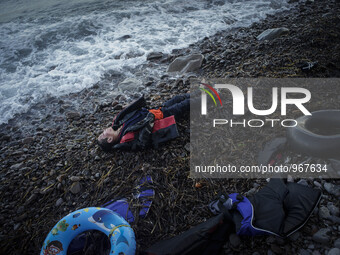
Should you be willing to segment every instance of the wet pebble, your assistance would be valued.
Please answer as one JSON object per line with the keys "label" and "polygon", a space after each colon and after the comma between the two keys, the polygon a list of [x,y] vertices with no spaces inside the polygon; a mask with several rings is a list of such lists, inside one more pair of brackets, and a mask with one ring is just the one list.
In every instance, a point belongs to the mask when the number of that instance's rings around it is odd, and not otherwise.
{"label": "wet pebble", "polygon": [[266,238],[266,243],[267,243],[271,244],[275,242],[275,237],[273,236],[268,236],[270,237]]}
{"label": "wet pebble", "polygon": [[23,139],[22,142],[24,144],[29,144],[33,143],[34,139],[33,137],[27,137]]}
{"label": "wet pebble", "polygon": [[163,53],[161,52],[152,52],[147,55],[147,60],[150,60],[148,61],[158,59],[163,57]]}
{"label": "wet pebble", "polygon": [[334,247],[339,248],[340,250],[340,238],[339,238],[335,240],[334,243]]}
{"label": "wet pebble", "polygon": [[310,255],[310,252],[304,249],[300,249],[299,251],[299,255]]}
{"label": "wet pebble", "polygon": [[304,179],[302,179],[297,182],[297,183],[304,186],[308,186],[308,182]]}
{"label": "wet pebble", "polygon": [[275,255],[273,251],[269,249],[267,252],[267,255]]}
{"label": "wet pebble", "polygon": [[33,194],[26,200],[25,204],[28,205],[35,201],[37,199],[38,195],[34,193],[35,194]]}
{"label": "wet pebble", "polygon": [[278,245],[284,245],[286,241],[285,240],[285,239],[280,237],[276,237],[275,240]]}
{"label": "wet pebble", "polygon": [[63,199],[61,198],[60,198],[56,201],[55,206],[58,207],[63,203]]}
{"label": "wet pebble", "polygon": [[276,254],[283,254],[283,251],[278,245],[274,244],[270,244],[272,245],[270,246],[272,251]]}
{"label": "wet pebble", "polygon": [[22,168],[24,165],[23,163],[19,163],[12,165],[10,168],[11,170],[16,171]]}
{"label": "wet pebble", "polygon": [[336,224],[340,224],[340,218],[336,216],[332,215],[327,218],[332,221],[332,222]]}
{"label": "wet pebble", "polygon": [[73,182],[77,182],[81,180],[81,177],[77,176],[71,176],[69,179]]}
{"label": "wet pebble", "polygon": [[81,186],[80,182],[75,182],[71,185],[70,190],[70,192],[74,194],[78,194],[81,190],[82,187]]}
{"label": "wet pebble", "polygon": [[14,225],[13,230],[16,231],[18,230],[21,225],[21,223],[18,223]]}
{"label": "wet pebble", "polygon": [[330,213],[328,209],[326,207],[322,206],[321,208],[320,206],[319,213],[319,218],[322,219],[326,219],[330,217]]}
{"label": "wet pebble", "polygon": [[20,214],[24,212],[25,211],[25,207],[24,206],[20,206],[17,211],[17,214]]}
{"label": "wet pebble", "polygon": [[328,202],[327,205],[327,207],[331,215],[338,216],[339,216],[340,212],[339,208],[335,206],[334,205],[332,202]]}
{"label": "wet pebble", "polygon": [[327,228],[323,228],[321,229],[313,235],[313,240],[319,243],[326,244],[328,244],[330,241],[330,236],[328,235],[330,232],[331,231]]}
{"label": "wet pebble", "polygon": [[261,34],[257,36],[257,40],[273,40],[283,35],[288,34],[289,30],[288,28],[282,27],[280,28],[276,28],[268,29],[262,32]]}
{"label": "wet pebble", "polygon": [[315,248],[314,244],[310,244],[309,246],[308,244],[308,249],[314,250],[313,249]]}
{"label": "wet pebble", "polygon": [[288,175],[287,178],[287,182],[294,182],[294,178],[290,175]]}
{"label": "wet pebble", "polygon": [[330,250],[329,251],[327,255],[340,255],[340,249],[338,248],[333,248]]}
{"label": "wet pebble", "polygon": [[81,116],[79,112],[67,112],[66,115],[67,119],[72,120],[77,120],[81,118]]}
{"label": "wet pebble", "polygon": [[322,184],[318,183],[320,182],[315,181],[313,182],[316,187],[321,188],[322,188]]}
{"label": "wet pebble", "polygon": [[229,241],[231,246],[235,248],[239,247],[241,243],[240,237],[236,234],[232,233],[229,237]]}
{"label": "wet pebble", "polygon": [[19,222],[20,222],[26,219],[27,217],[27,213],[25,213],[23,214],[16,218],[18,219],[15,219]]}
{"label": "wet pebble", "polygon": [[324,186],[325,190],[330,194],[334,195],[338,197],[340,196],[340,186],[335,185],[331,183],[325,183]]}

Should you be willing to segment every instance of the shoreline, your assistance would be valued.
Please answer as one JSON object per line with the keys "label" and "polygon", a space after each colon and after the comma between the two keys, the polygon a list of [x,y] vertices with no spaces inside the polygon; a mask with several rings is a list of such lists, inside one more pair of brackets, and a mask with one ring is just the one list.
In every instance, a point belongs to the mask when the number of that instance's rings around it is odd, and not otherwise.
{"label": "shoreline", "polygon": [[[157,150],[151,149],[141,152],[121,152],[105,153],[100,151],[96,143],[96,137],[104,127],[110,124],[113,116],[119,112],[127,100],[123,95],[113,99],[108,95],[104,95],[99,85],[92,88],[59,99],[49,100],[55,115],[45,116],[43,120],[36,119],[31,129],[25,127],[32,119],[15,120],[6,126],[2,126],[1,145],[1,204],[0,222],[2,226],[0,251],[6,254],[38,253],[47,234],[58,220],[67,214],[80,208],[100,205],[114,198],[125,197],[132,201],[131,193],[139,179],[147,174],[152,175],[156,194],[148,216],[144,219],[140,219],[132,225],[136,233],[137,249],[143,249],[160,240],[174,236],[203,221],[212,216],[206,206],[218,191],[233,192],[246,192],[267,182],[262,179],[240,180],[205,180],[202,189],[195,189],[195,180],[188,179],[190,130],[188,120],[181,120],[178,125],[180,137],[168,143]],[[210,38],[205,38],[185,49],[181,49],[175,56],[197,52],[203,53],[206,59],[199,73],[199,77],[215,78],[224,77],[340,77],[340,33],[336,29],[339,25],[339,3],[335,1],[308,1],[298,5],[296,9],[287,12],[292,16],[286,17],[284,12],[270,17],[249,27],[236,29],[228,33],[220,32]],[[340,229],[333,229],[329,245],[319,244],[311,240],[315,230],[331,226],[332,223],[325,219],[319,220],[317,213],[312,216],[307,225],[291,238],[285,241],[270,237],[242,238],[237,248],[227,243],[224,254],[250,254],[257,252],[296,254],[302,249],[323,253],[332,248],[333,242],[340,237]],[[150,106],[156,106],[174,95],[187,92],[189,88],[186,82],[179,82],[164,76],[164,80],[152,81],[151,94],[146,97]],[[257,41],[256,37],[267,28],[289,26],[290,31],[287,35],[268,42]],[[318,65],[309,72],[304,72],[296,65],[302,61],[318,61]],[[325,192],[321,206],[326,206],[329,201],[339,208],[339,199]],[[76,99],[83,103],[82,110],[72,108],[71,102]],[[80,183],[80,191],[72,193],[70,190],[74,183]],[[340,185],[340,180],[328,180],[334,184]],[[234,153],[242,158],[243,152],[239,151]],[[315,180],[323,185],[326,180]],[[306,180],[313,186],[313,180]],[[309,248],[312,243],[315,249]]]}

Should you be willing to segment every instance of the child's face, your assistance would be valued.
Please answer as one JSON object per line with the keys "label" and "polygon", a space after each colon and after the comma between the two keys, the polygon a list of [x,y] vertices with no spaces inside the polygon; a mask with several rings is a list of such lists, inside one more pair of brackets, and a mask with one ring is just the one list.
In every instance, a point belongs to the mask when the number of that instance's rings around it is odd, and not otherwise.
{"label": "child's face", "polygon": [[115,131],[115,130],[112,129],[112,127],[110,127],[103,130],[103,131],[98,138],[98,140],[101,140],[107,138],[107,142],[110,143],[114,142],[118,139],[119,133],[119,129]]}

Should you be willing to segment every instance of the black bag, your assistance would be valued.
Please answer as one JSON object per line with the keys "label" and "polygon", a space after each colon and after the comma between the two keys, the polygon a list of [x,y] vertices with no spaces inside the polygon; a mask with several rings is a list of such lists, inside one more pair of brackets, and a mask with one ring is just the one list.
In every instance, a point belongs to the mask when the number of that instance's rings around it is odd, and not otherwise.
{"label": "black bag", "polygon": [[197,254],[205,255],[218,254],[222,248],[226,240],[230,233],[235,232],[235,228],[233,222],[224,214],[220,214],[200,224],[177,236],[167,240],[160,241],[149,248],[144,252],[140,253],[143,255],[199,255]]}

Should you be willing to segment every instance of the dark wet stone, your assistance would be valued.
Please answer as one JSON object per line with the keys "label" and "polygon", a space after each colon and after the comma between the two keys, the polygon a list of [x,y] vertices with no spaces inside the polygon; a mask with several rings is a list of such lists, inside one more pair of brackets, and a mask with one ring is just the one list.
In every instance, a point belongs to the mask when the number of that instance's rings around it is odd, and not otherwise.
{"label": "dark wet stone", "polygon": [[283,254],[284,251],[277,245],[275,244],[271,244],[271,246],[270,246],[272,251],[276,254]]}
{"label": "dark wet stone", "polygon": [[313,183],[317,188],[321,188],[322,186],[322,184],[318,183],[320,182],[314,181]]}
{"label": "dark wet stone", "polygon": [[16,225],[15,223],[13,230],[16,231],[18,230],[21,225],[21,223],[17,223]]}
{"label": "dark wet stone", "polygon": [[26,200],[25,205],[28,205],[35,201],[37,199],[38,195],[34,193],[35,194],[33,194]]}
{"label": "dark wet stone", "polygon": [[192,54],[194,55],[185,56],[176,58],[169,66],[167,70],[167,72],[181,72],[179,73],[192,72],[197,70],[201,67],[204,57],[202,54]]}
{"label": "dark wet stone", "polygon": [[310,252],[304,249],[300,249],[299,251],[299,255],[310,255]]}
{"label": "dark wet stone", "polygon": [[340,224],[340,217],[339,217],[332,215],[333,216],[329,216],[327,219],[332,221],[332,222],[336,224]]}
{"label": "dark wet stone", "polygon": [[128,39],[133,37],[130,35],[125,35],[120,37],[116,40],[118,40],[123,41]]}
{"label": "dark wet stone", "polygon": [[74,194],[78,194],[81,190],[81,188],[82,188],[80,183],[79,182],[75,182],[71,185],[70,190],[70,192]]}
{"label": "dark wet stone", "polygon": [[24,138],[22,141],[23,144],[29,144],[33,143],[34,139],[33,137],[26,137],[28,138]]}
{"label": "dark wet stone", "polygon": [[25,213],[16,218],[16,221],[20,222],[26,219],[27,217],[27,213]]}
{"label": "dark wet stone", "polygon": [[73,120],[77,120],[81,118],[81,115],[77,112],[67,112],[66,115],[67,119]]}
{"label": "dark wet stone", "polygon": [[240,237],[236,234],[235,235],[234,233],[230,235],[229,238],[230,245],[235,248],[239,247],[241,243]]}
{"label": "dark wet stone", "polygon": [[10,141],[11,137],[8,135],[2,135],[0,139],[0,141],[8,141],[6,142]]}
{"label": "dark wet stone", "polygon": [[267,252],[267,255],[275,255],[273,251],[269,249]]}
{"label": "dark wet stone", "polygon": [[24,206],[20,206],[17,211],[17,214],[20,214],[24,212],[25,211],[25,207]]}
{"label": "dark wet stone", "polygon": [[63,199],[61,198],[60,198],[56,201],[55,206],[58,207],[63,203]]}
{"label": "dark wet stone", "polygon": [[339,248],[340,250],[340,238],[339,238],[335,240],[334,243],[334,247]]}
{"label": "dark wet stone", "polygon": [[329,211],[326,207],[322,206],[321,208],[320,206],[319,213],[319,218],[322,219],[326,219],[331,216],[330,215]]}
{"label": "dark wet stone", "polygon": [[124,107],[120,104],[116,104],[113,108],[114,111],[118,110],[122,110],[123,108]]}
{"label": "dark wet stone", "polygon": [[77,176],[71,176],[69,179],[73,182],[77,182],[81,180],[81,177]]}
{"label": "dark wet stone", "polygon": [[12,170],[17,171],[21,169],[24,165],[23,163],[18,163],[13,165],[9,168]]}
{"label": "dark wet stone", "polygon": [[340,196],[340,186],[332,184],[333,183],[325,183],[324,186],[325,190],[329,193],[338,197]]}
{"label": "dark wet stone", "polygon": [[142,86],[143,85],[141,81],[134,78],[126,78],[125,80],[118,84],[118,87],[121,92],[128,91],[135,91],[137,88]]}
{"label": "dark wet stone", "polygon": [[150,60],[159,59],[163,57],[163,53],[161,52],[152,52],[147,55],[147,60]]}
{"label": "dark wet stone", "polygon": [[340,249],[338,248],[333,248],[330,250],[329,251],[327,255],[340,255]]}
{"label": "dark wet stone", "polygon": [[327,207],[331,215],[338,216],[339,216],[340,212],[339,208],[335,206],[332,202],[328,202],[327,205]]}
{"label": "dark wet stone", "polygon": [[257,35],[257,40],[272,40],[277,38],[283,35],[285,35],[289,33],[289,29],[284,27],[280,27],[282,28],[278,28],[268,29],[263,32],[258,36]]}
{"label": "dark wet stone", "polygon": [[287,242],[284,240],[286,239],[279,237],[274,238],[276,239],[276,243],[279,245],[283,245]]}
{"label": "dark wet stone", "polygon": [[328,228],[323,228],[321,229],[313,235],[313,240],[319,243],[326,244],[328,244],[330,241],[330,236],[327,234],[331,232],[330,231]]}
{"label": "dark wet stone", "polygon": [[304,179],[302,179],[297,182],[297,183],[304,186],[308,186],[308,182]]}

